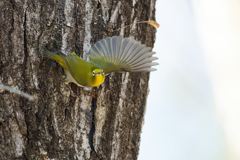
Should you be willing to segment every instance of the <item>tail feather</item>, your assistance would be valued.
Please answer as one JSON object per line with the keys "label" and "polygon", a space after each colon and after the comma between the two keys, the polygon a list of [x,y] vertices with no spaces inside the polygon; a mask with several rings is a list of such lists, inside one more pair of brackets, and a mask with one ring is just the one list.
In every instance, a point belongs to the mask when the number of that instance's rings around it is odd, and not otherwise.
{"label": "tail feather", "polygon": [[65,69],[67,69],[67,67],[64,61],[61,56],[55,53],[51,52],[50,51],[45,49],[42,53],[44,57],[47,57],[56,61]]}

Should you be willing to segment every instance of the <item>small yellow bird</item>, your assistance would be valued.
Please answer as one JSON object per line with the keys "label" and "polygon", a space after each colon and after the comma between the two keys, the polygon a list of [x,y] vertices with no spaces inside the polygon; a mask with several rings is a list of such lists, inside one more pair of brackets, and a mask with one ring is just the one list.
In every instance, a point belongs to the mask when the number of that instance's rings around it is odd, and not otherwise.
{"label": "small yellow bird", "polygon": [[151,57],[156,52],[150,52],[151,48],[131,38],[124,38],[121,36],[114,36],[112,37],[108,37],[97,42],[91,47],[90,51],[90,62],[86,61],[79,57],[73,52],[68,55],[62,54],[58,54],[51,52],[47,50],[44,50],[43,55],[47,57],[57,61],[64,69],[66,74],[66,79],[65,83],[73,82],[79,86],[94,87],[98,86],[103,83],[105,79],[105,75],[111,72],[148,72],[157,70],[151,67],[159,64],[151,61],[158,59],[157,57]]}

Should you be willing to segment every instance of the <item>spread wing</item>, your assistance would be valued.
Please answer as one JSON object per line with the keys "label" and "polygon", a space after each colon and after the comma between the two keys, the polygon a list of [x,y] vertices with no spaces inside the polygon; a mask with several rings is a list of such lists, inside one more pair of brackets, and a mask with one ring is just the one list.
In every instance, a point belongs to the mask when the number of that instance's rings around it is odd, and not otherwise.
{"label": "spread wing", "polygon": [[124,72],[122,71],[131,72],[147,72],[154,71],[157,69],[151,67],[155,65],[159,65],[157,64],[159,63],[153,62],[151,62],[159,58],[155,57],[151,56],[156,53],[154,52],[150,52],[151,48],[145,45],[140,42],[135,40],[131,38],[124,38],[121,36],[115,36],[111,37],[108,37],[97,42],[91,47],[90,52],[90,61],[96,65],[103,69],[106,74],[112,72]]}

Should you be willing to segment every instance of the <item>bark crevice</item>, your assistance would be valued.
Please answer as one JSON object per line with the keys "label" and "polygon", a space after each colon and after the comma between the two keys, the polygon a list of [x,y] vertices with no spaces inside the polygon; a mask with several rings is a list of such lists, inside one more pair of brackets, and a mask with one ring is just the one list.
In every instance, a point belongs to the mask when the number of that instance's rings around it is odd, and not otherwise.
{"label": "bark crevice", "polygon": [[27,61],[28,55],[27,51],[28,53],[27,46],[27,30],[26,32],[27,28],[26,25],[27,21],[27,17],[26,10],[24,12],[23,30],[23,38],[24,56],[23,65],[23,69],[22,76],[25,83],[22,85],[24,86],[23,91],[26,91],[26,73],[25,73],[27,69]]}
{"label": "bark crevice", "polygon": [[93,93],[92,101],[91,106],[91,112],[90,110],[91,116],[91,125],[89,135],[89,144],[91,148],[90,156],[92,157],[93,156],[97,156],[97,154],[94,147],[94,141],[95,125],[95,112],[97,108],[97,88]]}

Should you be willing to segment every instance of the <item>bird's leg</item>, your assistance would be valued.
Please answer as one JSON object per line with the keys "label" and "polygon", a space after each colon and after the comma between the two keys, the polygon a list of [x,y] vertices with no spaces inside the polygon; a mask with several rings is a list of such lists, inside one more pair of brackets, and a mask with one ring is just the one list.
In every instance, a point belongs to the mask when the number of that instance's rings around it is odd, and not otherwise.
{"label": "bird's leg", "polygon": [[66,76],[65,77],[64,81],[65,85],[69,88],[71,96],[76,97],[76,95],[73,91],[69,85],[69,82],[72,82],[70,81],[69,80],[69,72],[65,71]]}

